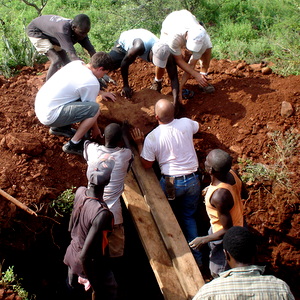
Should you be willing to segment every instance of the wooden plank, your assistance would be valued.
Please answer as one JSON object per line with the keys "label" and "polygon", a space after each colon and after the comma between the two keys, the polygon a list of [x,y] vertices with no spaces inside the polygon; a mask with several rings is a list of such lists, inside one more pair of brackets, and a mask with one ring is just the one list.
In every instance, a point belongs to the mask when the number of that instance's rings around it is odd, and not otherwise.
{"label": "wooden plank", "polygon": [[167,200],[161,188],[158,180],[153,170],[151,169],[144,169],[140,161],[139,156],[135,150],[135,159],[132,168],[133,172],[145,198],[146,202],[149,206],[157,227],[159,230],[165,245],[171,258],[179,280],[183,289],[186,293],[187,299],[192,299],[199,289],[205,282],[193,256],[186,240]]}
{"label": "wooden plank", "polygon": [[187,299],[178,279],[170,258],[151,214],[149,206],[146,203],[138,185],[131,171],[126,175],[124,191],[122,196],[127,207],[132,216],[141,240],[156,278],[163,295],[165,299],[172,300],[176,299],[181,300]]}

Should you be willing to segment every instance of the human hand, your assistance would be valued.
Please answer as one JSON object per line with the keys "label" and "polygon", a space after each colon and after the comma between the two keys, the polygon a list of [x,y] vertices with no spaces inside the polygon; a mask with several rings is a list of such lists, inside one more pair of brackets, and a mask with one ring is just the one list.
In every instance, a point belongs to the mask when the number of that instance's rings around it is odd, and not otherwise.
{"label": "human hand", "polygon": [[100,139],[98,138],[103,138],[103,136],[99,127],[97,126],[98,127],[93,127],[91,130],[91,139],[96,140]]}
{"label": "human hand", "polygon": [[196,238],[190,242],[189,241],[189,246],[194,250],[200,249],[202,246],[206,244],[205,237],[198,237]]}
{"label": "human hand", "polygon": [[205,187],[202,191],[202,196],[205,196],[209,187],[208,185],[207,187]]}
{"label": "human hand", "polygon": [[138,128],[133,128],[135,129],[131,130],[131,135],[133,139],[136,144],[142,144],[144,140],[144,133]]}
{"label": "human hand", "polygon": [[117,101],[116,100],[116,95],[114,93],[101,91],[100,94],[102,97],[102,99],[106,101],[111,100],[113,102]]}
{"label": "human hand", "polygon": [[121,92],[121,96],[124,96],[126,98],[131,98],[133,93],[132,89],[128,86],[124,86]]}
{"label": "human hand", "polygon": [[200,86],[205,87],[203,86],[207,86],[209,85],[208,80],[206,76],[199,73],[198,73],[196,77],[195,78],[197,82],[198,82]]}

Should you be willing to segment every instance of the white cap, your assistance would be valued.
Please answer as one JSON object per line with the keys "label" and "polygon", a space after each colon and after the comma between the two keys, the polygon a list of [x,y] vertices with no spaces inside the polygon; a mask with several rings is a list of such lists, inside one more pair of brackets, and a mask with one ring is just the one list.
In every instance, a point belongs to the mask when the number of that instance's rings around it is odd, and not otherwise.
{"label": "white cap", "polygon": [[167,44],[160,41],[158,41],[153,45],[152,50],[153,56],[152,60],[154,65],[161,68],[165,68],[167,63],[168,58],[170,54],[170,49],[168,45]]}
{"label": "white cap", "polygon": [[206,32],[203,28],[199,26],[190,29],[187,33],[187,39],[186,48],[191,51],[194,52],[199,52],[201,49],[204,43]]}

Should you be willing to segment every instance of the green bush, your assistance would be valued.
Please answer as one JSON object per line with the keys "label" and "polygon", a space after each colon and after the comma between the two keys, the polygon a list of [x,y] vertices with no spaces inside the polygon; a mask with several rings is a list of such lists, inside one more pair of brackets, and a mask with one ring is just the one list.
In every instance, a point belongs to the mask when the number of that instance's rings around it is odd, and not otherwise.
{"label": "green bush", "polygon": [[[28,292],[21,286],[21,281],[24,279],[18,277],[14,272],[14,266],[10,266],[6,271],[1,273],[0,286],[4,289],[12,289],[21,299],[25,300],[29,300],[29,296]],[[32,298],[32,297],[30,298],[31,300]]]}
{"label": "green bush", "polygon": [[58,196],[56,200],[52,201],[53,202],[49,205],[54,209],[55,213],[55,216],[59,216],[62,217],[70,215],[72,211],[74,201],[75,193],[75,187],[71,187],[73,188],[67,189]]}

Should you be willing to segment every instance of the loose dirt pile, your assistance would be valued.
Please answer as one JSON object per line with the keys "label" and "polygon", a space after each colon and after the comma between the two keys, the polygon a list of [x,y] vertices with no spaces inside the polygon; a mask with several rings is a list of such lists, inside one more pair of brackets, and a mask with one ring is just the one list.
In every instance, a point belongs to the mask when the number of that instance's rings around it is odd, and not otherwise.
{"label": "loose dirt pile", "polygon": [[[179,117],[185,116],[200,122],[201,133],[196,134],[194,140],[200,164],[202,168],[206,154],[213,148],[221,148],[231,153],[235,160],[235,168],[242,174],[242,167],[247,163],[267,165],[273,172],[273,177],[266,176],[257,181],[251,178],[255,168],[248,172],[248,183],[249,197],[245,202],[245,216],[250,229],[256,233],[260,244],[259,261],[266,263],[268,272],[274,274],[288,282],[296,296],[300,297],[299,282],[299,266],[300,262],[299,241],[299,152],[299,130],[300,76],[290,76],[286,78],[273,74],[263,74],[261,65],[248,65],[242,61],[212,60],[209,77],[216,90],[214,94],[203,94],[193,79],[189,80],[186,87],[196,93],[192,99],[184,100],[184,105]],[[18,76],[8,79],[0,77],[0,139],[1,155],[0,188],[31,208],[39,215],[47,216],[50,202],[66,189],[86,184],[84,158],[63,153],[61,147],[66,142],[65,138],[48,135],[48,128],[39,123],[34,112],[34,101],[36,93],[45,81],[47,65],[22,68]],[[138,61],[130,66],[130,83],[135,92],[132,99],[128,100],[120,96],[122,84],[119,70],[109,75],[118,82],[118,86],[111,85],[106,89],[117,94],[117,102],[101,102],[102,114],[99,119],[99,126],[102,130],[110,122],[121,122],[127,119],[131,126],[140,127],[146,134],[156,126],[153,110],[155,102],[162,97],[172,100],[169,80],[166,75],[161,94],[149,89],[154,73],[153,65]],[[1,245],[26,250],[33,238],[44,230],[43,222],[53,222],[47,218],[30,216],[0,197],[0,214],[1,228],[6,231],[14,227],[17,219],[23,232],[2,236]],[[264,175],[263,167],[258,173]],[[277,175],[277,180],[272,179]]]}

